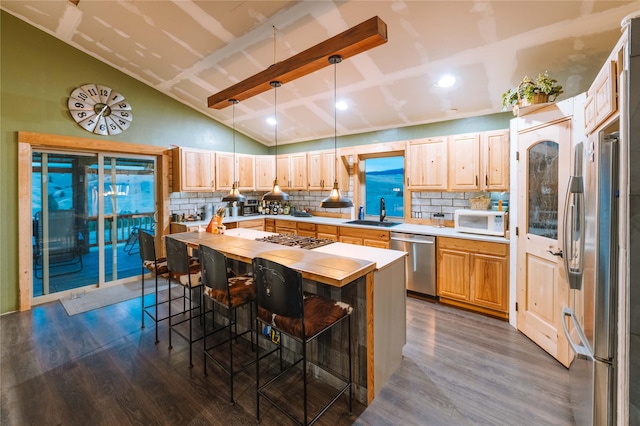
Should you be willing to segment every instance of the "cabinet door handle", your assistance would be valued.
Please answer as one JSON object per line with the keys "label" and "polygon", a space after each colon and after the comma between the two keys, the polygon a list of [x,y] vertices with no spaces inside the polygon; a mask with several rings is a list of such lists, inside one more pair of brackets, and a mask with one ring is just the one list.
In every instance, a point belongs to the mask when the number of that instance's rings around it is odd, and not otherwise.
{"label": "cabinet door handle", "polygon": [[478,175],[476,175],[475,180],[475,185],[478,186]]}
{"label": "cabinet door handle", "polygon": [[485,175],[485,185],[488,186],[488,175]]}

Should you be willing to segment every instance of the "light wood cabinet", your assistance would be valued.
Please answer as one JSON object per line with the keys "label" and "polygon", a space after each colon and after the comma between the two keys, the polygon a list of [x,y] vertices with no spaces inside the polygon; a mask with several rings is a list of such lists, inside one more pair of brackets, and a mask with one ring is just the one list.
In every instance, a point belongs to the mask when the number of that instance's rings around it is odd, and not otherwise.
{"label": "light wood cabinet", "polygon": [[262,231],[265,227],[265,220],[261,218],[259,219],[255,219],[240,221],[236,222],[238,228],[253,229]]}
{"label": "light wood cabinet", "polygon": [[255,186],[254,177],[255,170],[254,157],[248,154],[238,154],[219,152],[216,155],[216,189],[227,191],[231,189],[234,179],[234,177],[237,173],[238,185],[239,190],[253,190]]}
{"label": "light wood cabinet", "polygon": [[292,234],[297,235],[297,225],[296,221],[280,219],[275,219],[275,232],[281,234]]}
{"label": "light wood cabinet", "polygon": [[196,192],[200,191],[205,192],[214,191],[215,187],[214,171],[215,165],[215,152],[193,148],[187,148],[179,147],[172,150],[173,174],[173,192]]}
{"label": "light wood cabinet", "polygon": [[477,132],[472,134],[466,134],[449,136],[448,143],[448,189],[454,191],[476,191],[480,189],[480,181],[479,177],[480,167],[480,136]]}
{"label": "light wood cabinet", "polygon": [[264,231],[267,232],[276,232],[275,229],[275,220],[273,219],[264,219]]}
{"label": "light wood cabinet", "polygon": [[458,306],[506,319],[508,318],[508,244],[476,241],[444,237],[437,237],[437,292],[441,302]]}
{"label": "light wood cabinet", "polygon": [[292,189],[295,190],[306,190],[308,185],[307,176],[307,153],[295,153],[293,154],[288,154],[278,155],[276,159],[278,180],[281,189],[286,190]]}
{"label": "light wood cabinet", "polygon": [[273,155],[259,155],[255,157],[255,189],[258,191],[269,191],[272,189],[273,181],[275,177],[275,168],[276,160]]}
{"label": "light wood cabinet", "polygon": [[341,242],[359,245],[389,249],[390,245],[390,231],[376,230],[362,228],[343,227],[342,225],[339,229],[338,241]]}
{"label": "light wood cabinet", "polygon": [[336,241],[338,241],[338,226],[332,225],[320,224],[316,224],[316,237]]}
{"label": "light wood cabinet", "polygon": [[[324,151],[319,151],[309,152],[307,156],[307,167],[308,189],[311,190],[327,190],[333,188],[334,176],[334,171],[336,174],[339,172],[338,165],[342,166],[343,165],[336,162],[336,156],[334,150],[328,150]],[[340,185],[341,183],[338,174],[337,177]]]}
{"label": "light wood cabinet", "polygon": [[591,86],[587,92],[585,107],[585,130],[588,133],[601,124],[615,112],[617,111],[617,64],[615,59],[610,58],[599,72]]}
{"label": "light wood cabinet", "polygon": [[315,238],[316,236],[316,224],[304,222],[299,222],[298,221],[296,231],[297,229],[297,235],[307,237],[311,237]]}
{"label": "light wood cabinet", "polygon": [[481,190],[490,191],[509,191],[509,130],[486,131],[481,134],[481,162],[483,179],[481,179]]}
{"label": "light wood cabinet", "polygon": [[447,139],[444,137],[440,138],[427,138],[408,141],[406,153],[407,177],[407,185],[408,189],[419,190],[447,190],[447,184],[448,163],[447,158]]}

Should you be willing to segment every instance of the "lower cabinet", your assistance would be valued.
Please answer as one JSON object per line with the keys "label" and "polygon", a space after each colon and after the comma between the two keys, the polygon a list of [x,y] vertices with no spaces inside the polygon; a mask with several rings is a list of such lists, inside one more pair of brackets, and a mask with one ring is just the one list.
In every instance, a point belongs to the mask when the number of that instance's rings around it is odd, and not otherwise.
{"label": "lower cabinet", "polygon": [[275,219],[275,232],[279,234],[290,234],[297,235],[297,225],[296,221],[289,220]]}
{"label": "lower cabinet", "polygon": [[235,222],[237,223],[237,227],[241,228],[252,229],[263,231],[265,226],[265,220],[261,218],[262,219],[253,219]]}
{"label": "lower cabinet", "polygon": [[316,237],[336,241],[338,241],[338,226],[332,225],[320,224],[316,224]]}
{"label": "lower cabinet", "polygon": [[312,223],[303,222],[299,222],[298,224],[297,222],[297,235],[305,237],[310,237],[315,238],[316,236],[316,224]]}
{"label": "lower cabinet", "polygon": [[340,242],[366,246],[389,249],[390,245],[390,231],[374,230],[362,228],[340,227],[338,241]]}
{"label": "lower cabinet", "polygon": [[438,237],[437,264],[437,292],[441,302],[450,304],[502,318],[508,319],[508,302],[509,298],[508,289],[508,244],[503,244],[445,237]]}

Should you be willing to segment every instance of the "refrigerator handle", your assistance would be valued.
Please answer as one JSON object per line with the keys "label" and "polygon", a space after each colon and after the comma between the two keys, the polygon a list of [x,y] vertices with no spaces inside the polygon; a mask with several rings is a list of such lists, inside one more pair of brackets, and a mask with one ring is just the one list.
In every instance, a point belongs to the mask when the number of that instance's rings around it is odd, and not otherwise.
{"label": "refrigerator handle", "polygon": [[[564,332],[569,344],[578,357],[592,361],[595,359],[583,330],[576,318],[575,313],[570,307],[563,307],[562,314],[563,312],[563,318],[562,323]],[[567,316],[575,328],[581,343],[577,345],[572,339],[567,326]]]}
{"label": "refrigerator handle", "polygon": [[[567,280],[571,289],[580,289],[581,287],[583,272],[584,238],[582,234],[584,231],[584,191],[583,180],[581,176],[570,176],[567,187],[564,210],[563,245],[563,250],[564,254],[563,259]],[[579,244],[577,252],[575,246],[576,238],[579,238]]]}

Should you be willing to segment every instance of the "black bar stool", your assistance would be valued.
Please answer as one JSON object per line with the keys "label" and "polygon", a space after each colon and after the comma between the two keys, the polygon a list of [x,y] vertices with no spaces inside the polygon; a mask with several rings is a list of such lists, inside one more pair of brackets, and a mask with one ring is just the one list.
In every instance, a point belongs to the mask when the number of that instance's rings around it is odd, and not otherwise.
{"label": "black bar stool", "polygon": [[[260,381],[260,344],[256,348],[256,420],[260,422],[260,399],[264,398],[293,421],[302,425],[310,425],[319,419],[345,392],[349,393],[348,401],[349,415],[352,415],[352,385],[351,306],[315,294],[303,293],[303,282],[301,273],[278,263],[259,257],[253,259],[254,282],[256,287],[256,299],[257,311],[256,322],[257,330],[264,330],[265,325],[271,328],[271,341],[281,345],[283,336],[287,336],[301,345],[301,353],[296,353],[292,364],[283,369],[281,364],[280,372],[261,385]],[[318,337],[345,320],[348,328],[348,378],[341,373],[320,365],[315,365],[346,384],[337,390],[334,397],[320,409],[318,413],[309,421],[308,416],[308,382],[307,363],[313,363],[308,359],[307,345]],[[285,399],[289,406],[280,406],[278,398],[269,394],[269,387],[302,362],[297,374],[301,374],[303,385],[303,421],[289,413],[291,402],[298,399],[293,396]]]}
{"label": "black bar stool", "polygon": [[[202,319],[203,315],[203,299],[200,264],[196,258],[189,255],[188,248],[186,244],[173,238],[166,236],[165,243],[167,258],[167,265],[169,273],[169,287],[171,287],[172,280],[183,286],[183,296],[179,298],[183,299],[183,308],[180,313],[172,315],[171,310],[173,303],[169,303],[169,349],[172,349],[172,331],[189,342],[189,368],[193,367],[192,358],[192,344],[204,338],[201,332],[194,336],[193,327],[193,319]],[[198,290],[198,303],[194,304],[194,298],[193,294],[194,290]],[[186,332],[179,327],[177,327],[182,324],[188,324],[188,332]],[[183,318],[174,322],[173,318],[181,313]],[[196,315],[193,311],[197,311]]]}
{"label": "black bar stool", "polygon": [[[255,359],[250,357],[239,366],[234,367],[233,342],[238,342],[239,337],[250,334],[251,345],[254,349],[254,339],[252,327],[254,323],[254,312],[255,290],[252,276],[248,274],[239,276],[235,276],[230,267],[227,257],[222,253],[209,247],[200,245],[200,260],[205,298],[211,300],[213,304],[211,312],[214,328],[213,332],[207,333],[207,320],[204,321],[204,375],[207,376],[207,359],[211,360],[229,375],[229,383],[230,401],[234,403],[234,375],[253,365]],[[239,333],[237,329],[237,311],[244,306],[248,306],[250,315],[249,328]],[[228,344],[228,363],[223,363],[215,357],[216,349]],[[208,347],[207,338],[225,330],[229,331],[226,340],[214,340],[214,344]],[[221,328],[215,326],[216,313],[218,309],[223,316],[224,324]]]}
{"label": "black bar stool", "polygon": [[[166,301],[160,301],[158,294],[158,276],[168,277],[167,257],[157,257],[155,245],[155,239],[154,235],[145,230],[140,229],[138,232],[139,252],[142,264],[142,328],[145,329],[145,315],[148,315],[154,322],[156,326],[155,335],[155,343],[159,343],[158,334],[158,322],[168,319],[168,316],[159,317],[158,309],[161,304],[169,303],[171,296],[171,291],[169,286],[169,295]],[[152,303],[146,305],[145,284],[145,274],[148,270],[155,277],[155,295]]]}

